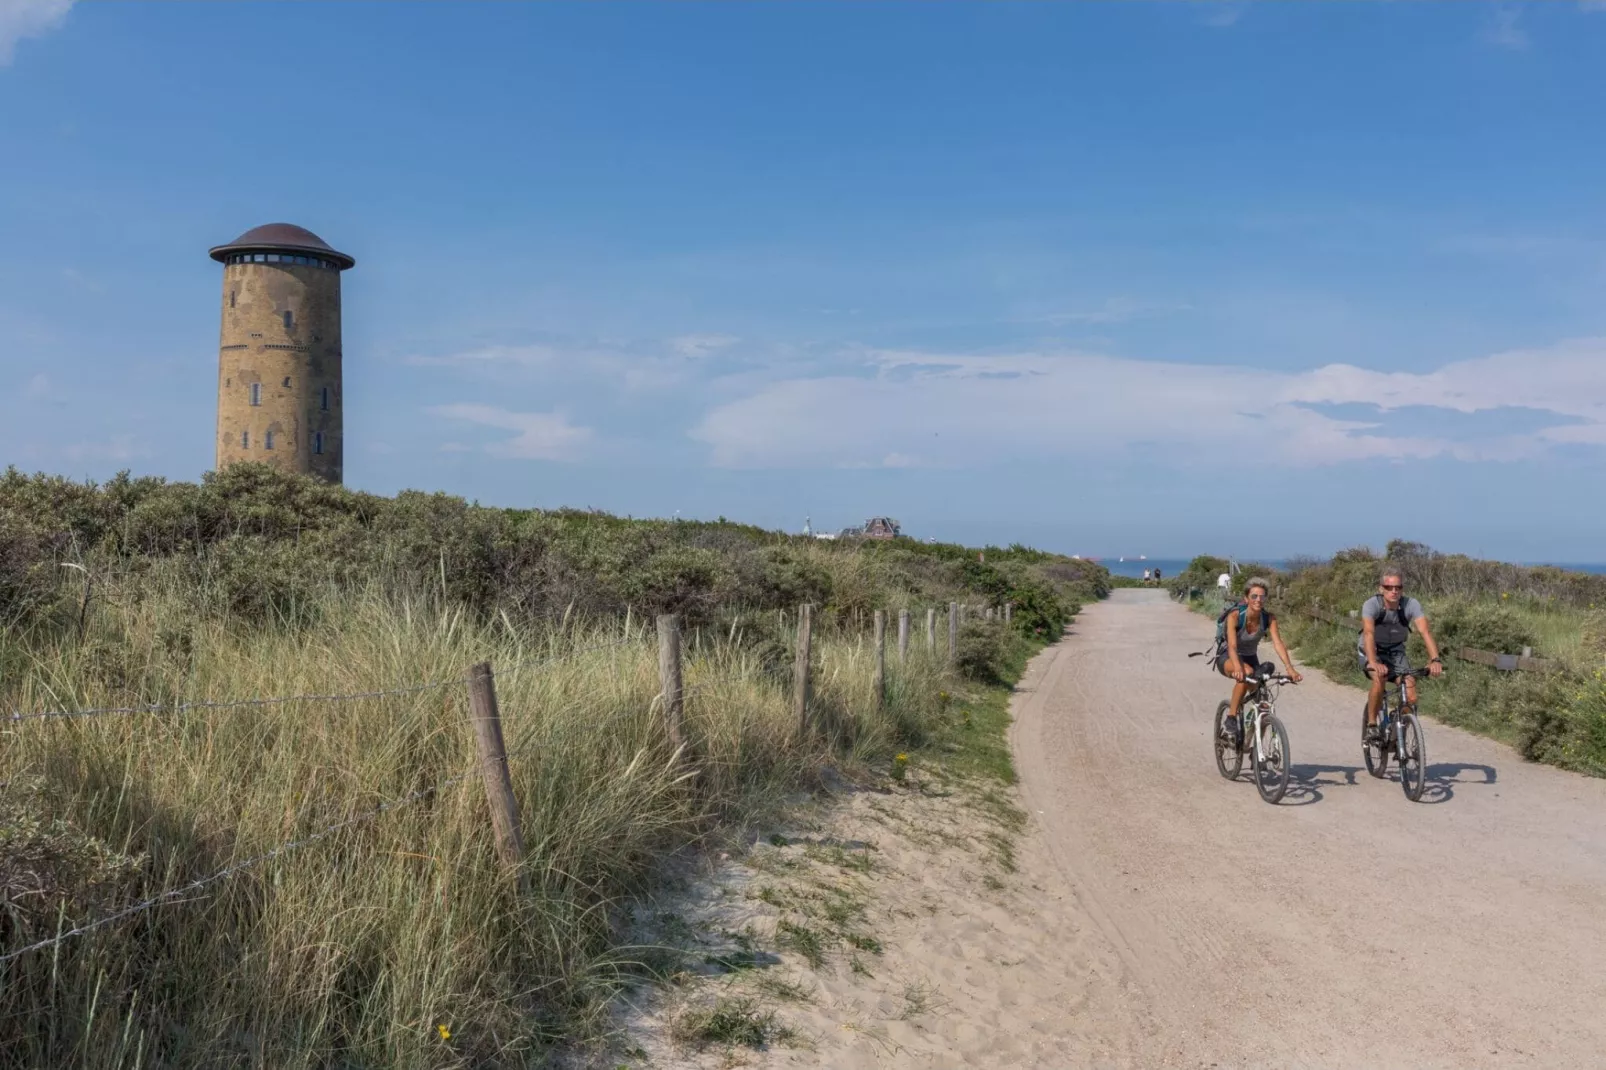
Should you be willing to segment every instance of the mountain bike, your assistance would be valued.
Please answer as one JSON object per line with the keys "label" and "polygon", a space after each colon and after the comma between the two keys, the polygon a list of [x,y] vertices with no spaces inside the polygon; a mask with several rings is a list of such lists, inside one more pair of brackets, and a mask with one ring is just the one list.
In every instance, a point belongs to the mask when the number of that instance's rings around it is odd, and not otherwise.
{"label": "mountain bike", "polygon": [[1225,779],[1235,780],[1239,774],[1246,753],[1250,754],[1257,788],[1262,798],[1272,804],[1279,802],[1286,792],[1291,777],[1291,752],[1285,728],[1275,712],[1275,696],[1281,686],[1291,682],[1291,677],[1281,674],[1267,674],[1259,676],[1246,676],[1245,681],[1253,686],[1245,696],[1240,712],[1240,733],[1236,739],[1226,733],[1223,723],[1230,710],[1230,701],[1224,700],[1219,704],[1215,718],[1215,751],[1218,770]]}
{"label": "mountain bike", "polygon": [[1380,779],[1385,776],[1390,754],[1394,754],[1400,770],[1402,787],[1407,798],[1415,803],[1422,797],[1426,784],[1426,769],[1425,740],[1415,705],[1406,700],[1405,678],[1423,678],[1431,675],[1425,667],[1394,675],[1385,689],[1379,712],[1380,735],[1376,742],[1368,741],[1365,736],[1367,724],[1365,703],[1362,712],[1362,740],[1366,766],[1372,776]]}

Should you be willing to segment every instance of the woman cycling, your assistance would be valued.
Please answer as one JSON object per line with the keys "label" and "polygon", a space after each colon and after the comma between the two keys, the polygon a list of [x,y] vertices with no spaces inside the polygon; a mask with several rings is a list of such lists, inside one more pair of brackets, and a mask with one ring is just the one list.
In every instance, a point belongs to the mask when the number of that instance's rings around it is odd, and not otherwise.
{"label": "woman cycling", "polygon": [[1228,613],[1225,648],[1217,658],[1216,667],[1221,674],[1236,680],[1231,697],[1229,714],[1223,725],[1224,730],[1235,742],[1239,741],[1239,709],[1251,685],[1246,682],[1246,677],[1272,672],[1275,666],[1259,661],[1258,645],[1268,634],[1275,649],[1287,669],[1287,675],[1296,685],[1303,677],[1292,665],[1292,660],[1282,639],[1276,618],[1266,607],[1269,586],[1266,580],[1256,577],[1250,579],[1246,587],[1245,604]]}

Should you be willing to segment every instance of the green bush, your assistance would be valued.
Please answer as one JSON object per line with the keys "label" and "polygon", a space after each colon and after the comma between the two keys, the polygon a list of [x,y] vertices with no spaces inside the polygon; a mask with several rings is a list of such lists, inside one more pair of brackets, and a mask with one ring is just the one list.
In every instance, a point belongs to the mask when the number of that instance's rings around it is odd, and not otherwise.
{"label": "green bush", "polygon": [[1450,651],[1466,646],[1503,653],[1517,653],[1536,644],[1536,637],[1526,624],[1506,608],[1494,604],[1451,601],[1436,606],[1428,621],[1443,650]]}
{"label": "green bush", "polygon": [[0,479],[0,620],[17,626],[69,616],[54,610],[75,604],[82,577],[70,581],[58,564],[70,560],[122,581],[183,573],[198,593],[193,611],[253,624],[294,623],[329,585],[352,591],[378,581],[389,590],[463,606],[483,619],[531,620],[679,612],[692,624],[707,622],[729,608],[776,609],[809,602],[840,615],[959,600],[1018,604],[1024,629],[1055,637],[1076,606],[1107,593],[1108,574],[1095,564],[1017,547],[981,551],[908,539],[823,542],[727,522],[635,521],[582,510],[537,511],[480,507],[450,495],[405,491],[388,499],[244,463],[210,474],[193,484],[121,475],[99,486],[8,469]]}
{"label": "green bush", "polygon": [[955,649],[955,666],[962,675],[978,682],[991,684],[1005,681],[1008,670],[1008,638],[1006,630],[999,621],[968,621],[960,628]]}

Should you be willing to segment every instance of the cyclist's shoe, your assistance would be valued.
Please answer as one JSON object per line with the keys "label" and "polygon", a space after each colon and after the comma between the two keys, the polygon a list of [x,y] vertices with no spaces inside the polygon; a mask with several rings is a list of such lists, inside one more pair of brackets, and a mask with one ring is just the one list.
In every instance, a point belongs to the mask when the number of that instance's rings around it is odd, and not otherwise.
{"label": "cyclist's shoe", "polygon": [[1223,721],[1222,731],[1224,738],[1240,749],[1242,743],[1240,722],[1238,716],[1228,716]]}
{"label": "cyclist's shoe", "polygon": [[1380,744],[1383,740],[1381,725],[1377,723],[1366,724],[1363,734],[1363,742],[1367,744]]}

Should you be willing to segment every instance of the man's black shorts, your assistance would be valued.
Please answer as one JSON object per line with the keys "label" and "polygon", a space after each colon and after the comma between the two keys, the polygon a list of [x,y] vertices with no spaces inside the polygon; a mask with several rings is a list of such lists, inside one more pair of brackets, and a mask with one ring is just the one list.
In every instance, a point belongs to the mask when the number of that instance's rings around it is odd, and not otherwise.
{"label": "man's black shorts", "polygon": [[[1377,661],[1388,668],[1388,680],[1392,681],[1412,670],[1403,644],[1396,647],[1376,647]],[[1363,675],[1367,675],[1367,661],[1364,652],[1357,651],[1357,664]]]}

